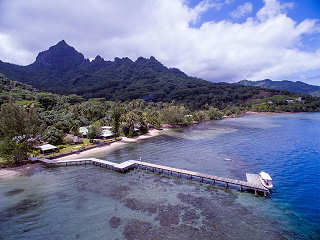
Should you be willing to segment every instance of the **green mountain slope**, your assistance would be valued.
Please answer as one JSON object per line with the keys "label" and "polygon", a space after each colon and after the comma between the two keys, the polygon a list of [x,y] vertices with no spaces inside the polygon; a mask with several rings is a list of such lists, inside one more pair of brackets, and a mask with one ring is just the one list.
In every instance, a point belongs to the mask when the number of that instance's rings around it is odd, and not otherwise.
{"label": "green mountain slope", "polygon": [[7,78],[7,77],[0,73],[0,104],[10,101],[16,102],[14,101],[32,101],[34,100],[34,96],[37,91],[37,90],[30,86],[16,81],[13,81]]}
{"label": "green mountain slope", "polygon": [[314,96],[320,96],[320,86],[310,85],[300,81],[295,82],[286,80],[282,81],[274,81],[267,79],[259,81],[252,81],[244,80],[237,83],[240,84],[244,86],[255,86],[263,88],[273,89],[280,90],[284,90],[289,91],[295,93],[308,94]]}
{"label": "green mountain slope", "polygon": [[[27,66],[20,66],[8,63],[0,62],[0,72],[5,74],[11,79],[20,81],[29,84],[38,89],[44,91],[48,91],[61,94],[77,94],[87,98],[105,98],[109,100],[116,100],[129,101],[133,99],[143,99],[147,101],[162,102],[169,102],[173,100],[179,103],[184,103],[193,108],[198,108],[207,104],[216,106],[222,108],[232,103],[240,103],[260,93],[258,88],[225,83],[214,83],[188,76],[180,70],[173,68],[168,68],[163,65],[153,57],[147,58],[139,57],[135,62],[127,58],[117,58],[113,61],[106,61],[98,55],[93,61],[86,60],[83,55],[70,46],[65,41],[61,41],[56,45],[51,47],[46,51],[39,53],[34,63]],[[272,95],[280,94],[279,91],[268,91]]]}

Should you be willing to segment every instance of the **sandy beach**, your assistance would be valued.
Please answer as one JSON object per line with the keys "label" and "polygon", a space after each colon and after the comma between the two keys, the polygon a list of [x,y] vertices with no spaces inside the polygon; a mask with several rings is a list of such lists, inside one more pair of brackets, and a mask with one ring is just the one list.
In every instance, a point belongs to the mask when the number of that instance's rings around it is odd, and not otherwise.
{"label": "sandy beach", "polygon": [[0,180],[5,178],[6,179],[20,175],[31,173],[31,172],[39,170],[42,168],[42,164],[38,163],[34,163],[36,164],[27,164],[22,166],[10,168],[0,169]]}
{"label": "sandy beach", "polygon": [[270,115],[285,114],[291,114],[300,113],[304,113],[302,112],[258,112],[248,111],[244,113],[244,117],[246,115]]}
{"label": "sandy beach", "polygon": [[142,135],[132,138],[122,137],[122,140],[118,142],[112,143],[112,144],[99,147],[82,152],[67,156],[55,159],[58,161],[69,159],[74,159],[87,158],[99,153],[102,153],[106,154],[118,149],[128,144],[138,142],[138,141],[154,137],[162,134],[166,132],[168,130],[166,129],[162,130],[152,129],[146,134]]}
{"label": "sandy beach", "polygon": [[[126,145],[132,143],[138,142],[138,141],[154,137],[162,134],[166,132],[168,129],[161,130],[153,129],[146,134],[142,135],[132,138],[122,137],[122,141],[112,143],[112,144],[99,147],[82,152],[67,156],[55,159],[57,161],[59,161],[69,159],[74,159],[87,158],[98,153],[102,153],[106,154],[125,146]],[[6,178],[6,179],[12,177],[29,173],[29,172],[36,171],[42,168],[42,165],[39,163],[35,164],[27,164],[19,167],[9,168],[0,169],[0,180]]]}

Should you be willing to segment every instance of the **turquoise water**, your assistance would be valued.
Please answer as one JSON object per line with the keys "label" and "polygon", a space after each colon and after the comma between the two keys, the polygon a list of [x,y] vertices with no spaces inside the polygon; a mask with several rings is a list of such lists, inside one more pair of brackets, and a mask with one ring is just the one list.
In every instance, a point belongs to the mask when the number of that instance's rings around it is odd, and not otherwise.
{"label": "turquoise water", "polygon": [[226,191],[223,187],[213,186],[136,170],[124,175],[92,166],[43,169],[28,175],[0,181],[0,239],[259,239],[320,239],[320,202],[319,197],[320,187],[320,113],[310,114],[253,115],[241,118],[210,122],[188,128],[168,132],[168,134],[145,140],[136,144],[131,144],[108,155],[100,154],[92,156],[117,162],[140,158],[144,161],[245,180],[245,172],[257,172],[264,170],[272,175],[275,191],[270,198],[256,197],[250,193],[241,193],[235,190]]}

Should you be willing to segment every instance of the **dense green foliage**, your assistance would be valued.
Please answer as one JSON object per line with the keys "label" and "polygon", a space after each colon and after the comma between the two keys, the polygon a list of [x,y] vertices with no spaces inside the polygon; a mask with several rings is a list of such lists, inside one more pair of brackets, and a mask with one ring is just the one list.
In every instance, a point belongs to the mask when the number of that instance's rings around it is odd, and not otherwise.
{"label": "dense green foliage", "polygon": [[[185,105],[193,109],[200,109],[203,105],[208,104],[222,109],[231,103],[238,104],[257,94],[258,88],[225,83],[214,83],[188,76],[178,69],[165,67],[153,57],[147,58],[140,57],[135,62],[127,58],[117,58],[113,61],[104,61],[99,55],[91,62],[83,57],[83,55],[67,44],[63,40],[56,45],[52,47],[48,50],[40,53],[33,64],[26,66],[19,66],[7,63],[0,62],[0,72],[6,74],[9,78],[30,84],[35,87],[42,90],[63,94],[75,94],[83,96],[87,99],[92,98],[102,98],[113,101],[117,100],[122,101],[130,101],[136,99],[142,99],[146,101],[161,102],[169,102],[174,101]],[[38,96],[48,108],[51,104],[50,97],[42,99],[44,96]],[[274,94],[278,94],[277,90]]]}
{"label": "dense green foliage", "polygon": [[41,123],[38,117],[38,111],[36,108],[32,107],[29,108],[16,105],[11,103],[1,105],[0,118],[0,130],[1,134],[0,147],[0,157],[4,158],[12,163],[16,163],[22,160],[27,159],[28,153],[32,152],[35,146],[39,141],[42,128],[41,127]]}
{"label": "dense green foliage", "polygon": [[[88,138],[93,139],[101,136],[101,126],[111,126],[113,132],[116,137],[122,134],[131,137],[148,132],[150,127],[159,128],[164,125],[185,126],[205,120],[217,120],[226,117],[232,117],[248,111],[271,112],[307,112],[320,111],[320,98],[305,95],[293,94],[286,91],[273,90],[227,83],[214,83],[190,77],[177,69],[170,69],[164,66],[153,57],[149,59],[139,58],[134,62],[127,58],[122,59],[116,58],[114,62],[104,61],[100,56],[91,62],[87,60],[73,48],[63,42],[39,54],[35,63],[24,67],[0,62],[0,72],[4,72],[14,79],[30,84],[34,87],[10,80],[0,73],[0,103],[1,109],[0,124],[0,157],[16,162],[26,158],[37,142],[43,141],[58,145],[63,143],[65,135],[69,133],[80,136],[79,127],[89,126]],[[51,93],[38,91],[32,87],[53,91]]]}
{"label": "dense green foliage", "polygon": [[238,84],[246,86],[254,86],[268,89],[285,90],[290,92],[304,94],[308,94],[314,96],[320,96],[320,86],[311,85],[300,81],[295,82],[286,80],[282,81],[273,81],[269,79],[264,79],[266,80],[256,81],[251,81],[245,80],[238,82]]}
{"label": "dense green foliage", "polygon": [[100,126],[96,125],[93,125],[89,127],[88,132],[88,138],[91,140],[96,138],[100,138],[102,130]]}
{"label": "dense green foliage", "polygon": [[112,132],[114,133],[115,137],[119,137],[120,135],[120,130],[122,118],[123,110],[121,106],[117,103],[113,106],[112,110],[112,114],[111,118]]}
{"label": "dense green foliage", "polygon": [[[113,126],[112,130],[116,136],[123,134],[129,137],[148,132],[149,127],[153,127],[160,128],[161,123],[172,124],[181,124],[185,125],[194,121],[191,110],[184,106],[175,103],[147,102],[139,99],[128,102],[115,102],[107,101],[102,98],[96,98],[86,101],[80,97],[73,95],[66,96],[43,92],[39,92],[27,85],[8,80],[5,76],[0,75],[0,95],[3,96],[1,103],[1,112],[0,151],[1,157],[6,159],[13,163],[16,163],[26,158],[29,153],[34,150],[34,146],[42,141],[57,145],[63,144],[64,136],[69,133],[79,135],[79,127],[84,126],[89,126],[88,137],[91,139],[100,137],[101,131],[101,126],[106,125]],[[189,114],[192,117],[185,117]]]}
{"label": "dense green foliage", "polygon": [[54,126],[48,126],[42,138],[45,141],[51,144],[56,145],[62,144],[63,142],[64,133],[63,130],[58,129]]}
{"label": "dense green foliage", "polygon": [[7,159],[12,162],[18,162],[27,157],[39,140],[58,145],[63,143],[64,137],[68,132],[79,136],[79,126],[90,126],[88,135],[91,139],[99,137],[101,132],[101,126],[107,125],[112,126],[112,130],[116,136],[123,134],[130,137],[147,132],[150,127],[160,128],[163,123],[175,126],[184,126],[205,120],[221,119],[225,116],[237,116],[245,111],[292,112],[298,112],[302,111],[309,112],[320,110],[320,99],[307,95],[301,96],[287,93],[281,96],[282,92],[259,90],[250,98],[238,103],[229,104],[224,108],[218,108],[214,105],[205,104],[199,109],[195,110],[183,104],[174,102],[152,102],[139,99],[119,102],[108,101],[103,98],[94,98],[87,100],[75,95],[66,96],[37,91],[29,86],[12,81],[0,74],[1,117],[0,146],[0,157]]}
{"label": "dense green foliage", "polygon": [[295,96],[287,96],[279,95],[277,96],[269,97],[269,98],[253,100],[249,101],[246,105],[248,106],[251,111],[262,112],[309,112],[320,111],[320,99],[316,97],[313,97],[309,95],[305,95],[300,99]]}

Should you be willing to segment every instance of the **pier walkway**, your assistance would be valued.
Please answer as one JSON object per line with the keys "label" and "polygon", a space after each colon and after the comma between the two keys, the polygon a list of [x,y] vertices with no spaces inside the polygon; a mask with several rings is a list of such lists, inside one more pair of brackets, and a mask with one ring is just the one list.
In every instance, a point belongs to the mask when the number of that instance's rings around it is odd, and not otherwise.
{"label": "pier walkway", "polygon": [[247,174],[247,181],[238,180],[210,175],[200,173],[176,168],[139,161],[129,160],[120,164],[104,160],[93,158],[88,158],[86,159],[62,160],[57,160],[39,159],[39,161],[48,166],[63,166],[80,165],[84,165],[91,164],[97,166],[114,170],[120,172],[125,172],[135,168],[138,168],[170,175],[176,175],[179,177],[185,176],[191,180],[197,180],[201,182],[208,181],[215,183],[218,182],[225,184],[226,189],[228,189],[230,185],[238,186],[242,192],[245,189],[254,191],[257,196],[260,191],[265,197],[271,192],[261,184],[258,178],[258,174]]}

